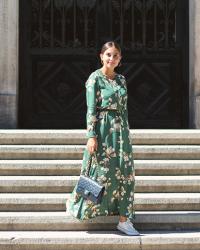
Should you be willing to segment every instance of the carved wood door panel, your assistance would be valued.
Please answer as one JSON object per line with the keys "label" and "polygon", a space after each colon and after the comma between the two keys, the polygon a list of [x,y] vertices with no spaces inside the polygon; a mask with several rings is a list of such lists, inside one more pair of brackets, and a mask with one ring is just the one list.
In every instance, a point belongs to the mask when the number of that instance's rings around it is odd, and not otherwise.
{"label": "carved wood door panel", "polygon": [[123,54],[122,65],[117,71],[125,75],[127,79],[128,89],[128,102],[129,122],[131,128],[187,128],[188,114],[188,12],[187,0],[183,0],[78,0],[20,0],[20,31],[19,96],[19,128],[58,128],[69,129],[86,127],[86,121],[85,82],[90,73],[101,66],[98,58],[100,47],[103,43],[109,40],[115,40],[121,45]]}

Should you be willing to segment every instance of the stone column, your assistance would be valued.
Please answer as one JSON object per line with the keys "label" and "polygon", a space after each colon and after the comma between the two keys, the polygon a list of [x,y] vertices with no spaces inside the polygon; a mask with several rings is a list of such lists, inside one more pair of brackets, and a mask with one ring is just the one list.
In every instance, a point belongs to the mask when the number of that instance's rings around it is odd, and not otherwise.
{"label": "stone column", "polygon": [[189,106],[190,120],[190,128],[195,128],[199,129],[200,127],[200,1],[198,0],[189,0],[189,54],[189,61],[190,59],[189,68],[189,73],[190,77],[189,90],[190,102]]}
{"label": "stone column", "polygon": [[18,0],[0,0],[0,128],[17,128],[17,112],[18,80],[18,30],[19,26],[18,22],[19,10],[18,4],[19,4]]}

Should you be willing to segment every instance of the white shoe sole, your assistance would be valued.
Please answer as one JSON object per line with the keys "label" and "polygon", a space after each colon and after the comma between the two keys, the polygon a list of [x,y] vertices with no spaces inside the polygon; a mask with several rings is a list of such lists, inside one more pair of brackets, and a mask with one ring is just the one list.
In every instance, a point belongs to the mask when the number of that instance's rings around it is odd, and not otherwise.
{"label": "white shoe sole", "polygon": [[132,233],[127,231],[126,231],[118,225],[117,224],[117,229],[124,233],[128,235],[135,236],[139,236],[140,234],[140,233],[136,231],[136,232],[133,233],[132,231]]}

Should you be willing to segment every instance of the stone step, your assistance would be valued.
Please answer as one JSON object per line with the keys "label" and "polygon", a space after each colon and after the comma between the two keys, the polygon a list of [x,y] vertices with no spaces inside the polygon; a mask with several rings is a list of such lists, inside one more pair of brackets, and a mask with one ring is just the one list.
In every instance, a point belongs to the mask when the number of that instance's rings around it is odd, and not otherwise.
{"label": "stone step", "polygon": [[[87,139],[86,136],[86,129],[61,130],[25,130],[21,129],[3,130],[3,128],[0,132],[0,144],[86,144]],[[175,129],[130,129],[130,134],[131,140],[133,144],[185,144],[200,145],[200,131],[195,129],[181,129],[183,130]]]}
{"label": "stone step", "polygon": [[[41,175],[79,175],[81,170],[81,166],[82,160],[0,160],[0,175],[36,175],[34,176]],[[134,164],[135,170],[136,175],[200,175],[200,160],[134,160]]]}
{"label": "stone step", "polygon": [[[0,192],[2,193],[13,192],[11,193],[20,192],[26,193],[33,192],[31,193],[40,192],[54,193],[61,192],[65,193],[67,192],[71,192],[78,180],[80,176],[0,176]],[[136,176],[135,179],[136,180],[135,191],[144,193],[145,192],[178,192],[200,192],[200,176],[192,176]]]}
{"label": "stone step", "polygon": [[0,232],[0,247],[4,250],[9,250],[13,249],[18,250],[36,250],[42,249],[47,250],[72,250],[76,249],[85,250],[92,250],[94,247],[98,250],[107,250],[111,249],[120,250],[165,250],[199,250],[200,240],[200,230],[169,231],[143,231],[145,230],[140,231],[140,236],[128,236],[115,229],[111,231],[106,230],[106,231],[57,231],[4,231]]}
{"label": "stone step", "polygon": [[[84,145],[0,145],[0,160],[7,159],[69,159],[82,159],[83,155],[83,150],[87,147]],[[133,148],[134,158],[137,159],[180,159],[180,160],[187,159],[187,160],[192,159],[200,159],[200,145],[140,145],[134,145]]]}
{"label": "stone step", "polygon": [[13,175],[11,176],[22,175],[35,175],[33,176],[42,175],[80,175],[82,160],[30,160],[26,159],[28,160],[0,160],[0,175],[3,176],[8,175],[6,176]]}
{"label": "stone step", "polygon": [[[66,200],[70,197],[70,193],[14,193],[0,193],[0,211],[66,211]],[[142,210],[143,211],[153,210],[156,211],[164,210],[168,211],[177,210],[200,210],[200,193],[166,193],[163,197],[163,193],[135,193],[135,210],[138,211]]]}
{"label": "stone step", "polygon": [[[119,217],[118,215],[114,216],[98,216],[95,218],[88,220],[82,222],[72,216],[66,212],[0,212],[0,231],[15,230],[15,231],[20,230],[26,231],[29,230],[46,230],[50,231],[65,230],[70,230],[74,231],[81,230],[114,230],[118,221]],[[134,221],[135,228],[139,230],[192,230],[200,229],[200,211],[135,211],[136,217]]]}
{"label": "stone step", "polygon": [[135,172],[137,176],[140,175],[200,175],[200,160],[134,160],[134,162]]}

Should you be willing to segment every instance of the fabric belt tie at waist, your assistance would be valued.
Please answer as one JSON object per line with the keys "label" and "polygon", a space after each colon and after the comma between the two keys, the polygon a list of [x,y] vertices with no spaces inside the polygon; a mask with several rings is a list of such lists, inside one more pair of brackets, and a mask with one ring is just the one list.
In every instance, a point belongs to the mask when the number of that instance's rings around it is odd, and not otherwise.
{"label": "fabric belt tie at waist", "polygon": [[97,109],[99,112],[104,111],[114,111],[118,113],[122,113],[125,111],[122,110],[110,108],[97,108]]}
{"label": "fabric belt tie at waist", "polygon": [[100,109],[102,108],[97,108],[98,111],[112,111],[121,112],[117,109],[107,108],[104,108]]}

